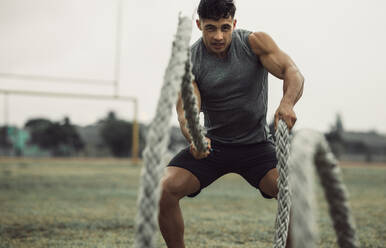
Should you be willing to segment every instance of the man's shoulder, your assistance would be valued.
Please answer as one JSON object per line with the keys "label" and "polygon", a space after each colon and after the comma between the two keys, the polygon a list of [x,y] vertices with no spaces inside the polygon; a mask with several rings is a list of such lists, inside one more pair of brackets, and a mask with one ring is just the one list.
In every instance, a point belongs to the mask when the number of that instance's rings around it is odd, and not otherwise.
{"label": "man's shoulder", "polygon": [[202,48],[203,44],[202,37],[192,44],[190,48],[191,53],[189,54],[191,55],[192,69],[193,75],[195,76],[196,80],[197,83],[200,77],[200,69],[198,69],[202,66],[200,64],[202,61],[203,53],[202,55],[203,50]]}
{"label": "man's shoulder", "polygon": [[200,39],[199,39],[191,45],[190,49],[191,53],[191,59],[193,63],[194,64],[199,63],[201,61],[203,54],[202,56],[203,49],[202,51],[203,42],[201,37]]}
{"label": "man's shoulder", "polygon": [[248,35],[252,33],[252,31],[240,28],[238,28],[234,30],[234,33],[240,36],[244,35]]}
{"label": "man's shoulder", "polygon": [[247,44],[248,42],[249,36],[254,32],[244,29],[235,29],[233,33],[233,36],[237,39],[241,41],[242,43]]}
{"label": "man's shoulder", "polygon": [[253,57],[255,56],[252,51],[249,40],[250,35],[254,32],[244,29],[236,29],[233,31],[232,38],[232,42],[234,42],[234,46],[237,52],[245,52],[246,54],[247,55]]}
{"label": "man's shoulder", "polygon": [[190,46],[192,52],[196,52],[201,46],[202,44],[202,38],[200,38],[192,44],[191,47]]}

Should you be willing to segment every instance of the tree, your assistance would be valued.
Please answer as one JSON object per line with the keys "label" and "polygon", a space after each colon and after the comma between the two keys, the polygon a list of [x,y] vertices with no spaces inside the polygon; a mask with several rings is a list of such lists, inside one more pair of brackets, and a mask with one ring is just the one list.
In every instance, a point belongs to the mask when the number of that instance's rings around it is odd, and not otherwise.
{"label": "tree", "polygon": [[25,123],[25,127],[30,133],[30,139],[29,143],[38,145],[40,147],[44,149],[48,149],[56,145],[54,140],[56,140],[51,136],[50,135],[50,131],[49,130],[53,124],[50,120],[42,118],[38,118],[29,120]]}
{"label": "tree", "polygon": [[100,121],[102,125],[101,132],[101,136],[103,141],[109,148],[112,154],[117,157],[127,157],[131,155],[132,139],[132,123],[117,118],[114,112],[111,111],[106,118]]}
{"label": "tree", "polygon": [[336,116],[336,120],[334,125],[331,126],[330,130],[325,136],[329,143],[332,151],[337,158],[340,158],[344,151],[344,141],[342,136],[344,131],[344,128],[342,119],[340,114],[338,113]]}
{"label": "tree", "polygon": [[84,148],[84,144],[76,130],[74,126],[70,122],[69,118],[67,116],[62,123],[58,122],[52,122],[46,119],[40,118],[28,120],[25,125],[25,128],[29,130],[30,134],[30,143],[38,145],[40,148],[47,149],[52,151],[54,155],[61,156],[67,156],[79,151]]}
{"label": "tree", "polygon": [[70,123],[70,119],[67,117],[65,117],[64,122],[64,123],[61,127],[63,130],[64,136],[63,138],[65,142],[64,143],[68,145],[78,152],[84,148],[84,143],[76,130],[75,126]]}
{"label": "tree", "polygon": [[7,150],[11,148],[12,148],[12,144],[9,139],[8,136],[8,126],[3,126],[1,127],[0,128],[0,147],[5,149]]}

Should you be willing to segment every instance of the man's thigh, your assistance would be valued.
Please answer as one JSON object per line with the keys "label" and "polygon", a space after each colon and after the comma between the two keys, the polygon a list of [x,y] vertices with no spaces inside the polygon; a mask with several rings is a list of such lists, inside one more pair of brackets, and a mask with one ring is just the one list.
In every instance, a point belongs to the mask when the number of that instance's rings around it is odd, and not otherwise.
{"label": "man's thigh", "polygon": [[199,185],[198,189],[194,192],[188,194],[189,197],[193,197],[199,194],[201,190],[209,185],[213,182],[218,178],[225,174],[225,172],[222,168],[222,163],[221,159],[218,154],[212,152],[207,158],[196,160],[191,154],[188,148],[186,148],[179,152],[168,164],[167,169],[172,168],[179,168],[176,170],[181,171],[181,170],[189,172],[192,175],[199,181]]}
{"label": "man's thigh", "polygon": [[168,191],[173,194],[178,196],[181,198],[187,195],[197,192],[200,188],[200,183],[197,177],[189,171],[185,169],[174,166],[170,166],[165,169],[164,175],[162,179],[162,185],[163,189]]}
{"label": "man's thigh", "polygon": [[278,177],[277,169],[276,168],[277,162],[275,146],[270,142],[263,142],[249,148],[241,153],[245,159],[240,158],[240,164],[238,165],[239,169],[235,172],[242,176],[250,185],[260,190],[261,194],[266,198],[270,199],[276,197],[277,187],[276,181]]}
{"label": "man's thigh", "polygon": [[259,185],[259,189],[267,195],[271,196],[276,198],[279,190],[278,187],[277,181],[279,176],[277,168],[276,168],[269,170],[265,176],[260,180]]}

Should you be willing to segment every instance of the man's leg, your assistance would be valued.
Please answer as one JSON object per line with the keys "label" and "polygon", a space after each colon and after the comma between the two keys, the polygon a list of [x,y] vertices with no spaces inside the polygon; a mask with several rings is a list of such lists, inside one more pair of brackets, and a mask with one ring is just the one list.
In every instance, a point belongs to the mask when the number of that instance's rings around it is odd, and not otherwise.
{"label": "man's leg", "polygon": [[184,224],[182,214],[179,203],[179,200],[185,196],[197,192],[200,188],[200,183],[196,176],[195,176],[189,171],[185,169],[172,166],[168,166],[166,170],[165,174],[161,182],[161,187],[162,187],[159,207],[160,205],[159,216],[159,224],[162,235],[166,243],[168,248],[185,248],[183,237],[184,231]]}
{"label": "man's leg", "polygon": [[266,194],[272,197],[274,197],[276,198],[279,191],[278,187],[277,182],[279,176],[277,168],[272,168],[274,169],[269,170],[264,177],[260,180],[259,185],[260,190],[264,192]]}
{"label": "man's leg", "polygon": [[[279,190],[277,183],[278,178],[279,176],[278,171],[276,168],[269,170],[267,174],[263,177],[259,183],[259,188],[266,194],[277,199],[277,197]],[[287,240],[286,245],[287,248],[291,248],[291,243],[290,230],[288,230]]]}

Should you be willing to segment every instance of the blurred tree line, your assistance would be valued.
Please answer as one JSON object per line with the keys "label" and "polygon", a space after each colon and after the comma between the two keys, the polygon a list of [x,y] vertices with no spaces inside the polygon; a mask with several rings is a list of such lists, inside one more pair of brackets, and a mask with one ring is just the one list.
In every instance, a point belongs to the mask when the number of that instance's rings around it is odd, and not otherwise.
{"label": "blurred tree line", "polygon": [[99,121],[102,127],[100,133],[101,137],[104,142],[108,147],[113,156],[118,157],[124,157],[131,156],[132,140],[133,136],[132,131],[133,127],[132,123],[124,120],[118,119],[114,112],[109,112],[106,118]]}
{"label": "blurred tree line", "polygon": [[[53,121],[43,118],[39,118],[29,119],[22,128],[11,126],[0,126],[0,156],[28,156],[26,157],[59,156],[100,157],[112,156],[117,157],[131,157],[133,133],[133,123],[122,119],[111,111],[103,118],[90,125],[84,126],[78,126],[73,124],[68,117],[60,121]],[[367,132],[355,132],[345,131],[341,116],[337,115],[335,123],[331,127],[325,135],[330,144],[332,152],[339,158],[350,160],[386,161],[386,136],[381,135],[373,131]],[[170,138],[168,149],[170,153],[175,154],[188,144],[182,134],[179,127],[171,127],[169,136]],[[148,127],[140,123],[139,128],[139,155],[141,156],[145,145]],[[270,133],[274,134],[273,120],[269,124]]]}
{"label": "blurred tree line", "polygon": [[69,118],[67,117],[61,122],[53,122],[47,119],[40,118],[28,120],[25,125],[25,129],[29,131],[30,136],[29,143],[38,145],[41,149],[51,150],[54,156],[68,156],[74,153],[76,154],[78,152],[84,147],[84,143],[81,139],[75,128],[71,123]]}
{"label": "blurred tree line", "polygon": [[[53,156],[92,156],[96,154],[99,156],[105,156],[124,157],[130,157],[132,149],[133,129],[133,123],[119,118],[114,111],[110,111],[106,116],[95,123],[87,127],[80,127],[71,123],[70,119],[66,117],[61,121],[53,121],[43,118],[35,118],[27,120],[23,128],[19,128],[12,126],[4,126],[0,127],[0,150],[7,151],[0,154],[6,155],[23,156],[23,151],[26,151],[25,146],[35,146],[42,150],[47,151]],[[180,132],[179,128],[173,127],[171,130],[169,150],[177,150],[186,144],[184,138]],[[139,132],[139,151],[141,156],[144,148],[147,131],[146,125],[140,125]],[[99,144],[94,144],[93,153],[87,152],[86,149],[93,142]],[[98,150],[107,150],[108,154],[102,152],[98,155]],[[92,132],[81,131],[91,127]],[[91,136],[99,136],[97,137],[89,137]]]}

